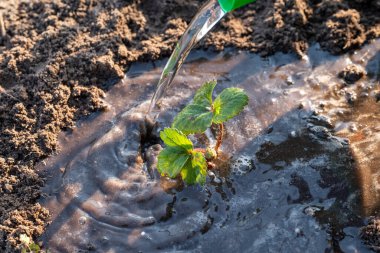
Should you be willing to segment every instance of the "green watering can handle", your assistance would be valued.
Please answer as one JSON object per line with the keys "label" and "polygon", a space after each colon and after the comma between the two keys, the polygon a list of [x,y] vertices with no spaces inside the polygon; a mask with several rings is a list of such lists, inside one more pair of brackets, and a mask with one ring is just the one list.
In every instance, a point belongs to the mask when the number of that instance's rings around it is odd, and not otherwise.
{"label": "green watering can handle", "polygon": [[256,1],[257,0],[218,0],[222,8],[225,12],[229,12],[243,6]]}

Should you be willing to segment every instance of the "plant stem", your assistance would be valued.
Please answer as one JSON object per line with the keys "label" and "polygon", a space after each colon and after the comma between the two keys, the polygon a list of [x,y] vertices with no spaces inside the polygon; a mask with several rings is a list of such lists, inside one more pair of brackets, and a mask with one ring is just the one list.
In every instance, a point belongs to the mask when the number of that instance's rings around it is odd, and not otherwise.
{"label": "plant stem", "polygon": [[220,125],[219,123],[219,131],[216,144],[214,150],[215,148],[215,150],[218,155],[218,152],[223,140],[224,130],[224,126],[222,122]]}
{"label": "plant stem", "polygon": [[194,150],[194,151],[201,152],[203,154],[207,153],[206,152],[206,150],[202,148],[197,148],[195,149]]}

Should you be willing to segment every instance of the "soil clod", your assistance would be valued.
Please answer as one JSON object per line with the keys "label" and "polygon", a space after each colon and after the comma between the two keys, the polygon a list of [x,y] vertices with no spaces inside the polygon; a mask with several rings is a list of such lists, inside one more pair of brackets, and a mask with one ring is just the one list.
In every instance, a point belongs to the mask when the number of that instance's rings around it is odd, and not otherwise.
{"label": "soil clod", "polygon": [[369,221],[367,226],[363,228],[360,235],[366,245],[367,245],[372,249],[377,252],[380,251],[380,219],[377,217],[371,217]]}
{"label": "soil clod", "polygon": [[339,73],[339,77],[344,79],[347,84],[352,84],[356,82],[366,75],[366,72],[363,67],[357,65],[351,64],[346,67]]}

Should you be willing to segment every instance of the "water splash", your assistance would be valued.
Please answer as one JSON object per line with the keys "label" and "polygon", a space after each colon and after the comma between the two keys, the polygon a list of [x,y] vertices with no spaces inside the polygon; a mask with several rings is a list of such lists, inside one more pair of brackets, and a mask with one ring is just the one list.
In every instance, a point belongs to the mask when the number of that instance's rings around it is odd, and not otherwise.
{"label": "water splash", "polygon": [[157,89],[154,94],[148,111],[148,115],[151,113],[159,99],[160,99],[166,90],[171,84],[177,72],[181,67],[188,55],[191,50],[224,16],[227,13],[222,9],[217,0],[210,0],[203,6],[194,18],[180,40],[177,44],[162,73],[158,84]]}

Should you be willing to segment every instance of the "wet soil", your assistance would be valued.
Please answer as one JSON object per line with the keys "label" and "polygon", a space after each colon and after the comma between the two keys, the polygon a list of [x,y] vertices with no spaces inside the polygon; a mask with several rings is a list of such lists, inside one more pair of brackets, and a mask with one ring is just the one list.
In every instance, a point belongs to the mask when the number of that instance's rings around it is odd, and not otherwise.
{"label": "wet soil", "polygon": [[354,65],[349,65],[345,68],[339,73],[339,77],[343,78],[347,84],[352,84],[359,80],[364,76],[366,75],[365,69],[360,66],[356,65],[352,64]]}
{"label": "wet soil", "polygon": [[[34,169],[36,163],[57,151],[57,136],[63,130],[71,129],[79,118],[104,109],[103,94],[120,80],[133,62],[153,60],[168,55],[202,1],[192,1],[172,0],[163,2],[157,1],[129,0],[98,1],[86,0],[61,0],[21,1],[3,0],[0,4],[0,46],[0,235],[0,249],[5,252],[14,251],[16,246],[20,248],[20,234],[35,239],[44,229],[48,212],[37,203],[43,181]],[[311,42],[319,41],[324,49],[334,53],[341,53],[357,48],[379,35],[379,0],[333,1],[290,1],[276,0],[272,1],[260,1],[228,16],[215,31],[207,37],[201,47],[220,50],[231,46],[267,55],[280,51],[294,52],[302,57]]]}
{"label": "wet soil", "polygon": [[[380,105],[377,100],[380,60],[377,53],[380,48],[379,40],[353,54],[336,57],[322,51],[319,46],[313,46],[302,60],[293,55],[277,54],[265,59],[253,54],[228,49],[223,53],[195,51],[160,104],[158,122],[148,139],[144,115],[164,61],[133,65],[122,82],[114,86],[107,94],[105,100],[110,110],[84,122],[69,134],[61,135],[60,142],[63,149],[60,155],[48,159],[37,167],[48,178],[41,204],[52,212],[51,222],[41,240],[45,247],[55,252],[182,252],[369,252],[361,238],[372,248],[377,248],[376,222],[369,222],[367,229],[361,230],[367,223],[367,218],[380,211],[378,172],[380,161]],[[221,148],[225,160],[217,162],[216,168],[210,172],[205,186],[184,187],[178,181],[160,177],[156,170],[157,157],[162,144],[157,137],[160,130],[168,126],[177,113],[192,96],[201,83],[214,78],[218,79],[217,93],[225,87],[237,86],[245,89],[250,97],[249,105],[240,116],[226,124],[226,138]],[[367,74],[350,86],[338,74],[351,66],[365,69]],[[206,134],[192,137],[196,145],[213,144],[215,137],[212,131]]]}

